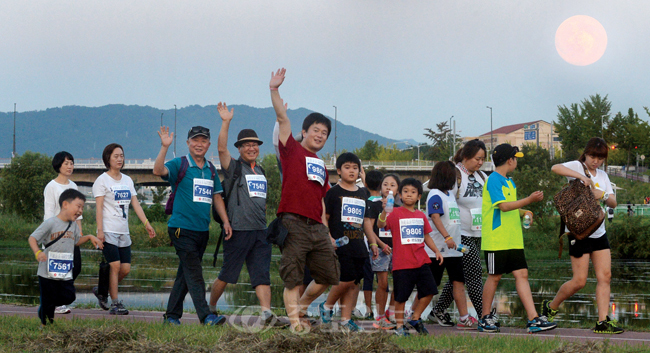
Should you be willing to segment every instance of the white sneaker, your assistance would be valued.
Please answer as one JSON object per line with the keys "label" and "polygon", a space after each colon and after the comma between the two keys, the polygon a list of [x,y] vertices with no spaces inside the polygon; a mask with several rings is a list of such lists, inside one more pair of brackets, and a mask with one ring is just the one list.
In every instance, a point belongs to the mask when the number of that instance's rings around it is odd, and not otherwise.
{"label": "white sneaker", "polygon": [[470,315],[465,320],[459,319],[459,321],[457,325],[457,329],[461,330],[468,329],[472,329],[477,326],[476,325],[478,322],[478,320]]}
{"label": "white sneaker", "polygon": [[65,305],[63,305],[55,308],[55,313],[58,314],[68,314],[72,311]]}
{"label": "white sneaker", "polygon": [[352,318],[355,319],[360,320],[364,319],[364,315],[361,313],[359,309],[355,308],[352,312]]}

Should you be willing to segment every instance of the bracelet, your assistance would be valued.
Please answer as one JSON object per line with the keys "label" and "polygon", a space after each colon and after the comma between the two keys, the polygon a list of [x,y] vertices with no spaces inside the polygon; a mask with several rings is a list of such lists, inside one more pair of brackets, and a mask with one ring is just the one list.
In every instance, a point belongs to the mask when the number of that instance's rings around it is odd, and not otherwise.
{"label": "bracelet", "polygon": [[276,88],[270,87],[270,90],[273,91],[278,91],[278,88]]}
{"label": "bracelet", "polygon": [[382,220],[381,218],[381,214],[379,214],[378,219],[380,222],[384,222],[385,223],[386,222],[386,218]]}
{"label": "bracelet", "polygon": [[370,246],[377,246],[378,248],[378,244],[374,243],[367,244]]}
{"label": "bracelet", "polygon": [[41,250],[40,250],[36,252],[35,255],[36,260],[38,260],[38,255],[43,251]]}
{"label": "bracelet", "polygon": [[147,219],[144,224],[145,228],[149,223],[148,219]]}

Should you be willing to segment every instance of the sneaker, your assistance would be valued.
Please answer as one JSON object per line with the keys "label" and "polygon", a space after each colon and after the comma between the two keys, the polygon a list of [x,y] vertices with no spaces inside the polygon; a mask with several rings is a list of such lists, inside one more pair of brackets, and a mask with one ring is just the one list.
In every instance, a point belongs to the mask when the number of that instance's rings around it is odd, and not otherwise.
{"label": "sneaker", "polygon": [[543,315],[537,317],[532,320],[528,321],[527,325],[526,325],[528,333],[535,333],[544,331],[551,330],[557,327],[557,323],[549,322],[547,318]]}
{"label": "sneaker", "polygon": [[72,311],[65,305],[62,305],[55,308],[55,314],[68,314]]}
{"label": "sneaker", "polygon": [[129,311],[126,309],[122,303],[122,301],[117,301],[119,302],[113,302],[110,307],[109,314],[112,315],[128,315]]}
{"label": "sneaker", "polygon": [[99,287],[93,287],[92,291],[93,293],[96,297],[98,299],[99,305],[103,310],[109,310],[110,308],[109,304],[108,303],[107,298],[100,294],[99,295],[98,288]]}
{"label": "sneaker", "polygon": [[428,316],[427,318],[431,321],[438,324],[443,327],[453,327],[454,323],[451,319],[450,315],[445,311],[446,312],[439,312],[435,310],[432,310]]}
{"label": "sneaker", "polygon": [[385,317],[391,322],[396,325],[395,313],[387,309],[385,312]]}
{"label": "sneaker", "polygon": [[325,302],[322,302],[319,306],[319,310],[322,324],[327,324],[331,323],[333,314],[333,310],[326,310],[324,307]]}
{"label": "sneaker", "polygon": [[491,311],[491,315],[494,319],[496,321],[495,325],[498,327],[502,326],[498,320],[498,316],[496,310],[496,308],[493,308]]}
{"label": "sneaker", "polygon": [[264,326],[271,327],[284,327],[288,326],[288,322],[282,322],[274,313],[269,310],[267,311],[262,312],[261,316]]}
{"label": "sneaker", "polygon": [[373,323],[373,327],[379,329],[387,330],[391,330],[396,328],[396,324],[390,321],[389,319],[382,315],[382,316],[377,317],[377,319]]}
{"label": "sneaker", "polygon": [[372,311],[368,311],[366,314],[362,319],[363,320],[374,320],[374,313]]}
{"label": "sneaker", "polygon": [[203,323],[206,326],[215,326],[224,324],[226,320],[225,316],[213,314],[209,314],[205,319]]}
{"label": "sneaker", "polygon": [[598,322],[595,327],[593,331],[594,333],[605,334],[619,334],[625,332],[622,328],[617,326],[617,320],[613,320],[608,317],[610,316],[607,316],[606,320]]}
{"label": "sneaker", "polygon": [[553,322],[556,315],[557,315],[558,311],[558,310],[550,308],[550,300],[543,300],[542,305],[542,311],[541,315],[547,317],[548,321]]}
{"label": "sneaker", "polygon": [[166,316],[165,314],[163,323],[166,324],[177,326],[181,325],[181,323],[179,319]]}
{"label": "sneaker", "polygon": [[479,332],[481,332],[496,333],[500,331],[500,329],[497,325],[498,322],[495,316],[491,314],[489,314],[484,316],[479,320],[478,321],[477,328]]}
{"label": "sneaker", "polygon": [[474,328],[478,321],[477,319],[470,315],[465,320],[459,319],[459,321],[457,325],[457,329],[461,330]]}
{"label": "sneaker", "polygon": [[404,314],[404,322],[410,321],[412,317],[413,311],[409,310],[406,310]]}
{"label": "sneaker", "polygon": [[408,330],[405,326],[401,326],[401,327],[395,330],[394,333],[396,336],[401,337],[406,337],[410,336],[410,334]]}
{"label": "sneaker", "polygon": [[344,332],[362,332],[365,330],[364,329],[356,324],[353,319],[351,319],[347,321],[347,323],[341,325],[341,330]]}
{"label": "sneaker", "polygon": [[412,328],[417,332],[422,335],[428,335],[429,333],[425,326],[424,325],[421,319],[417,319],[419,320],[412,320],[406,321],[407,325],[411,328]]}
{"label": "sneaker", "polygon": [[[364,316],[359,309],[355,308],[352,312],[353,313],[351,315],[353,319],[361,320],[364,319]],[[339,315],[340,317],[340,311],[338,311]]]}

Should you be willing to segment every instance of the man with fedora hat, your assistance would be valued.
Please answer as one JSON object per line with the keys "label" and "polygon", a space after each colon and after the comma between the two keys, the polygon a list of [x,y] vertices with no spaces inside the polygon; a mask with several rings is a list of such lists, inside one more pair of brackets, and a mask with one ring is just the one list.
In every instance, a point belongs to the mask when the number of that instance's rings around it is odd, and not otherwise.
{"label": "man with fedora hat", "polygon": [[264,171],[256,161],[259,154],[259,146],[263,143],[252,129],[241,129],[234,146],[239,150],[239,159],[232,158],[227,145],[229,127],[234,114],[234,107],[229,111],[226,103],[219,102],[217,108],[223,123],[218,138],[218,153],[224,177],[223,184],[227,193],[226,198],[228,218],[233,230],[232,235],[224,238],[223,264],[220,272],[212,287],[210,299],[210,309],[216,312],[216,304],[228,284],[236,284],[245,261],[250,278],[250,282],[255,291],[261,307],[261,319],[266,324],[280,324],[271,309],[270,268],[272,245],[266,241],[266,198],[268,186]]}
{"label": "man with fedora hat", "polygon": [[179,259],[179,265],[176,278],[171,291],[166,312],[163,316],[166,324],[180,325],[180,319],[183,313],[183,304],[185,296],[189,292],[200,321],[207,326],[224,324],[225,317],[211,313],[205,297],[205,283],[202,272],[202,259],[208,242],[211,207],[213,202],[223,222],[223,230],[228,238],[233,233],[226,212],[224,201],[221,195],[223,191],[219,177],[214,166],[205,157],[210,145],[210,130],[201,126],[196,126],[188,131],[187,145],[190,153],[186,156],[175,158],[165,163],[165,157],[173,139],[168,127],[161,127],[158,133],[161,139],[161,148],[154,165],[153,174],[161,177],[172,186],[173,200],[171,194],[168,202],[172,202],[173,209],[168,222],[168,233]]}

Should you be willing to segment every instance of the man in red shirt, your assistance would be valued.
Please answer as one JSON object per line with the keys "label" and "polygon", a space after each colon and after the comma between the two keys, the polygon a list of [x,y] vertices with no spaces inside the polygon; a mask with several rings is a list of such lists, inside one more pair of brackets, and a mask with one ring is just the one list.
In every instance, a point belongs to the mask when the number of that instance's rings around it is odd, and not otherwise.
{"label": "man in red shirt", "polygon": [[[311,302],[321,295],[329,286],[338,284],[340,273],[339,264],[334,248],[334,241],[325,225],[324,198],[330,187],[328,180],[328,173],[324,163],[316,154],[324,147],[331,130],[331,121],[319,113],[311,113],[304,119],[302,127],[302,142],[298,142],[293,138],[290,122],[287,115],[287,106],[280,97],[278,89],[285,77],[286,69],[279,69],[276,73],[272,73],[270,88],[272,103],[276,113],[279,126],[279,149],[283,175],[281,198],[277,213],[288,232],[284,244],[279,271],[285,287],[284,292],[285,307],[289,317],[293,331],[299,332],[308,327],[307,323],[301,325],[300,318]],[[303,281],[305,265],[309,268],[313,280],[300,298],[299,289]]]}

